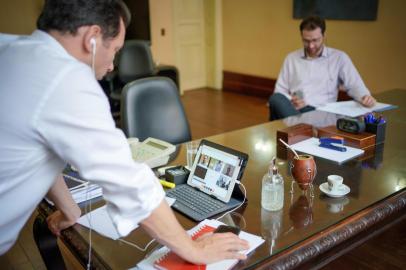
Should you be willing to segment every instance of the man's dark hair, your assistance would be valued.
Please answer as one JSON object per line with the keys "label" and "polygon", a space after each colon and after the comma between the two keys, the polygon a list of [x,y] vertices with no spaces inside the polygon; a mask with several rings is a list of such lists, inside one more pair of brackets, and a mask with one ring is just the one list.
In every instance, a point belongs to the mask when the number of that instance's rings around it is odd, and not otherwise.
{"label": "man's dark hair", "polygon": [[122,0],[45,0],[44,8],[37,21],[37,28],[44,31],[56,30],[65,33],[76,34],[79,27],[83,26],[94,25],[100,26],[102,33],[104,39],[116,37],[119,33],[120,25],[120,20],[122,18],[126,27],[130,24],[131,16],[127,6]]}
{"label": "man's dark hair", "polygon": [[302,21],[300,25],[300,32],[302,33],[303,30],[314,30],[318,28],[320,28],[323,35],[324,35],[326,28],[325,20],[317,16],[309,16]]}

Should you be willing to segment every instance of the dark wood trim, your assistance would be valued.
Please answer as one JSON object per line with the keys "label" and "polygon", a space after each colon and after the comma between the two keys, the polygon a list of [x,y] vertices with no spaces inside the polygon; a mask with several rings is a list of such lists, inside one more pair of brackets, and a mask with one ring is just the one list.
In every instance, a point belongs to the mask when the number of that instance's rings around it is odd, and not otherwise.
{"label": "dark wood trim", "polygon": [[235,92],[241,94],[249,95],[264,98],[268,98],[273,93],[276,81],[275,79],[268,78],[256,76],[227,71],[223,71],[223,91]]}
{"label": "dark wood trim", "polygon": [[[406,190],[388,199],[369,207],[341,222],[325,230],[297,245],[276,255],[271,260],[255,266],[255,269],[278,269],[283,270],[292,269],[300,266],[306,268],[310,262],[320,256],[328,255],[326,257],[328,261],[328,256],[334,250],[338,252],[337,248],[344,249],[343,253],[350,249],[345,247],[354,247],[368,239],[362,239],[359,234],[363,234],[373,233],[374,230],[390,222],[395,222],[405,217],[406,199]],[[322,261],[317,263],[325,264]],[[312,268],[317,268],[314,264]]]}

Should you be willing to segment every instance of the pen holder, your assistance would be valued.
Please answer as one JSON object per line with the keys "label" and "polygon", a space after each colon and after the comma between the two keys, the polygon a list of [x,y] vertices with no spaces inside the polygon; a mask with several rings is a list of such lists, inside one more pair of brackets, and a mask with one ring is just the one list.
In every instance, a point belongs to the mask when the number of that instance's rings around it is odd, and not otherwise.
{"label": "pen holder", "polygon": [[376,140],[375,144],[379,144],[384,142],[385,138],[386,126],[386,122],[383,123],[368,123],[367,122],[365,131],[376,135]]}

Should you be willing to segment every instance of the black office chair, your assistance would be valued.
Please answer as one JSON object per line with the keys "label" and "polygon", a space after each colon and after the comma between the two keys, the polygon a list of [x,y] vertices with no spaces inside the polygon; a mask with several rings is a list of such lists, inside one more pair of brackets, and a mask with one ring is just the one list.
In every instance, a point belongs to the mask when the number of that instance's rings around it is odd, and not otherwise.
{"label": "black office chair", "polygon": [[159,139],[175,144],[186,142],[191,140],[191,134],[190,129],[177,87],[172,80],[162,77],[153,77],[136,80],[126,85],[123,90],[121,104],[121,122],[122,128],[127,137],[137,137],[142,141],[149,137],[153,137]]}
{"label": "black office chair", "polygon": [[146,77],[153,76],[155,71],[155,68],[150,48],[149,42],[144,40],[129,40],[125,42],[123,47],[117,58],[116,76],[113,81],[114,85],[111,86],[115,89],[111,89],[110,97],[115,100],[120,101],[121,97],[122,88],[128,83],[137,79]]}
{"label": "black office chair", "polygon": [[177,68],[173,66],[164,65],[160,66],[155,66],[150,47],[150,42],[145,40],[127,40],[117,57],[115,61],[115,70],[104,78],[100,83],[109,98],[113,115],[117,118],[119,117],[120,103],[122,90],[126,84],[135,80],[142,78],[157,76],[167,77],[173,80],[179,90],[179,76]]}

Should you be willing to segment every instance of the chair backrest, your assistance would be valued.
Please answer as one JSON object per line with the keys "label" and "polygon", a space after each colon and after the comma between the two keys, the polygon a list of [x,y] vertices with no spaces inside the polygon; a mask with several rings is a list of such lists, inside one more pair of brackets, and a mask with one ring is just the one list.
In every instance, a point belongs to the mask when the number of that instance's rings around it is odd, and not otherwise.
{"label": "chair backrest", "polygon": [[121,120],[122,128],[127,137],[137,137],[142,141],[149,137],[153,137],[159,139],[175,144],[186,142],[191,140],[191,134],[189,124],[176,86],[172,80],[162,77],[152,77],[137,80],[127,84],[123,90],[121,104]]}
{"label": "chair backrest", "polygon": [[150,48],[149,42],[144,40],[126,40],[123,47],[118,57],[117,62],[118,77],[123,86],[127,83],[140,78],[147,77],[154,75],[155,68]]}

